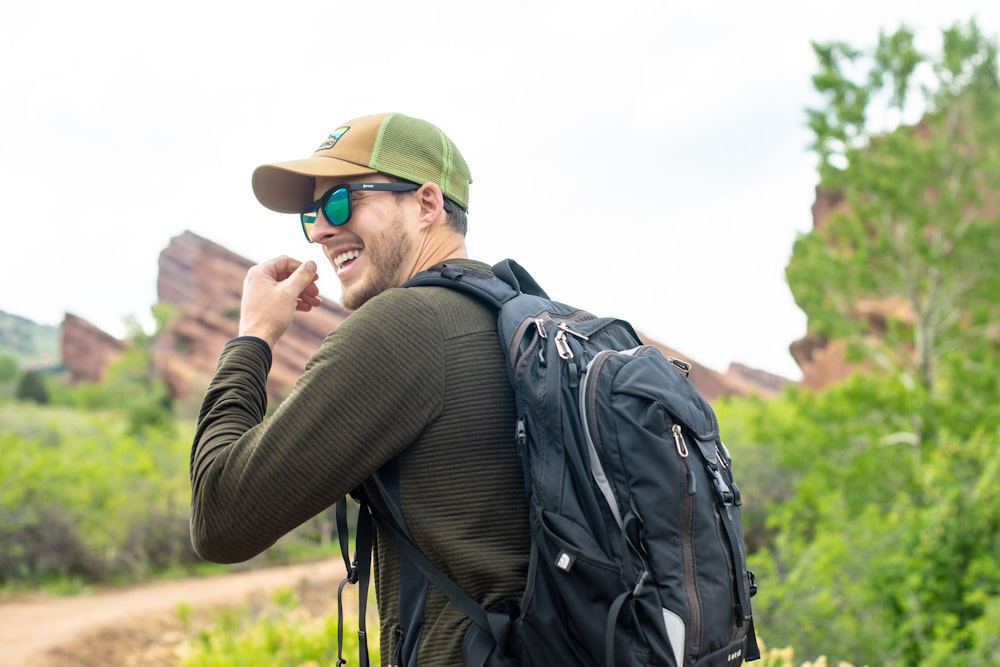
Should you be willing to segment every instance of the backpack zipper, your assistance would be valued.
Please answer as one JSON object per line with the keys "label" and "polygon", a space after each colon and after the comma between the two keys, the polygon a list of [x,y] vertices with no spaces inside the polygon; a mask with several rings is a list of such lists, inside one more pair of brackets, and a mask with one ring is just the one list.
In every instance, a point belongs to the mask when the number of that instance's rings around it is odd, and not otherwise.
{"label": "backpack zipper", "polygon": [[[565,338],[565,333],[570,333],[584,340],[588,337],[570,328],[567,322],[582,322],[595,319],[593,315],[583,310],[578,310],[566,315],[558,315],[554,317],[548,310],[535,317],[528,317],[522,320],[510,338],[507,353],[508,362],[514,370],[514,379],[519,380],[532,355],[538,353],[540,365],[546,365],[545,348],[540,342],[549,338],[547,327],[554,322],[558,322],[556,337],[557,352],[561,358],[572,358],[572,351],[569,357],[563,357],[564,350],[568,350],[568,344]],[[522,354],[520,349],[524,339],[528,337],[530,329],[534,329],[537,335],[533,336]]]}
{"label": "backpack zipper", "polygon": [[696,584],[695,557],[692,537],[694,529],[694,506],[693,497],[697,491],[696,478],[688,463],[688,449],[681,427],[675,423],[671,428],[683,472],[682,483],[686,486],[687,492],[684,496],[682,515],[683,523],[681,545],[683,584],[688,603],[690,620],[690,630],[687,634],[685,650],[694,653],[701,640],[701,605]]}
{"label": "backpack zipper", "polygon": [[[620,505],[615,492],[605,473],[600,453],[603,449],[597,424],[593,422],[593,416],[596,412],[596,383],[602,367],[612,355],[640,356],[650,348],[646,345],[641,345],[627,350],[601,350],[588,362],[584,371],[584,381],[579,384],[580,419],[589,454],[592,476],[608,505],[619,527],[624,527]],[[566,328],[567,332],[581,337],[586,341],[587,337]]]}
{"label": "backpack zipper", "polygon": [[614,490],[605,472],[600,453],[602,449],[600,441],[600,433],[596,423],[592,423],[592,416],[596,410],[596,379],[604,363],[614,354],[634,355],[640,348],[625,351],[601,350],[587,364],[584,375],[584,380],[579,386],[580,419],[588,450],[591,473],[594,481],[607,503],[619,527],[624,527],[620,505]]}

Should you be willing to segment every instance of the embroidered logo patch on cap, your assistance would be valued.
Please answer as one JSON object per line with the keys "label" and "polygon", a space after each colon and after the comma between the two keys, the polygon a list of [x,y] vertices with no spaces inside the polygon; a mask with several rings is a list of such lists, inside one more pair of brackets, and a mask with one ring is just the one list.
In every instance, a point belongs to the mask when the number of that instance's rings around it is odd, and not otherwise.
{"label": "embroidered logo patch on cap", "polygon": [[328,150],[334,147],[339,140],[350,128],[349,126],[342,126],[333,131],[321,145],[315,150],[317,151]]}

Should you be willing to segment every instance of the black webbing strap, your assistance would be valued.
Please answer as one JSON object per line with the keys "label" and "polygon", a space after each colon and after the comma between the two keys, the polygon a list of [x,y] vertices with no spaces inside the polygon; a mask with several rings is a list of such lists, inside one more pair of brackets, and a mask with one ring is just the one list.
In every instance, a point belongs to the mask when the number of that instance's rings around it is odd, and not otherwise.
{"label": "black webbing strap", "polygon": [[[386,529],[402,553],[440,590],[476,624],[493,635],[493,625],[490,621],[487,611],[450,578],[438,569],[421,551],[407,528],[398,503],[394,500],[396,496],[387,489],[381,476],[377,474],[372,478],[379,489],[389,511],[389,515],[385,516],[372,507],[372,512],[382,527]],[[503,638],[494,637],[499,641]]]}
{"label": "black webbing strap", "polygon": [[475,642],[468,647],[468,665],[485,665],[495,644],[501,648],[507,646],[511,626],[509,616],[505,613],[491,612],[484,608],[470,596],[456,583],[433,564],[420,550],[404,526],[399,525],[395,517],[387,517],[373,510],[374,515],[381,526],[385,528],[403,556],[414,565],[457,607],[491,638],[492,642]]}
{"label": "black webbing strap", "polygon": [[[341,592],[347,583],[359,583],[360,608],[359,629],[359,666],[369,667],[369,657],[366,639],[365,618],[368,584],[370,578],[373,530],[373,519],[383,527],[404,556],[412,563],[457,607],[501,647],[506,647],[510,630],[510,618],[506,613],[490,612],[478,603],[456,583],[433,564],[421,551],[407,528],[398,504],[385,486],[382,476],[376,473],[372,478],[379,489],[389,510],[388,516],[376,510],[360,488],[353,493],[360,503],[353,561],[350,561],[346,512],[346,499],[341,499],[336,505],[336,517],[341,550],[348,573],[338,590],[338,659],[334,667],[340,667],[346,663],[342,656],[343,640],[343,616]],[[483,665],[492,649],[491,645],[476,643],[471,648],[469,665]]]}
{"label": "black webbing strap", "polygon": [[334,667],[340,667],[348,662],[343,658],[343,589],[348,584],[359,583],[359,607],[358,632],[359,642],[359,667],[369,667],[370,663],[367,643],[366,620],[368,593],[371,571],[371,564],[373,533],[372,515],[366,503],[362,503],[359,511],[355,536],[355,553],[352,561],[349,552],[349,541],[346,505],[346,498],[342,498],[336,504],[335,508],[338,537],[345,565],[346,575],[339,585],[337,595],[338,617],[337,635],[338,647],[338,657]]}
{"label": "black webbing strap", "polygon": [[[734,492],[725,483],[718,468],[718,451],[714,442],[708,442],[695,438],[710,477],[712,477],[719,506],[718,515],[721,519],[733,559],[732,563],[734,575],[743,578],[752,576],[739,561],[739,554],[745,563],[742,538],[731,513],[737,510],[738,494]],[[750,579],[734,581],[738,600],[738,612],[743,622],[748,624],[746,655],[747,660],[759,659],[760,655],[754,629],[750,597],[756,592],[749,589],[755,584]]]}

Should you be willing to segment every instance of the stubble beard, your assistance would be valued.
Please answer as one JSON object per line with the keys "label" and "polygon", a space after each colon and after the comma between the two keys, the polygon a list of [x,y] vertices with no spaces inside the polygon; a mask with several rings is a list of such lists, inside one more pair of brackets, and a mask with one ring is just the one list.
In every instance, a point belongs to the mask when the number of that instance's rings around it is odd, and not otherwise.
{"label": "stubble beard", "polygon": [[344,308],[351,311],[356,310],[369,300],[386,290],[400,285],[403,278],[402,269],[410,249],[410,243],[400,219],[396,218],[390,226],[384,230],[375,238],[373,243],[366,243],[363,258],[366,264],[364,273],[359,281],[349,287],[344,286],[341,297],[341,303]]}

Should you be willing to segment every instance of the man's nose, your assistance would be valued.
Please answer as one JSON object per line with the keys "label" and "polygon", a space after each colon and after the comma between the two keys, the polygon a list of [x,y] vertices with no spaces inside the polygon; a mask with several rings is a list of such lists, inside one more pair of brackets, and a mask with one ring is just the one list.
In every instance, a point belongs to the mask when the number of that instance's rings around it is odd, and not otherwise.
{"label": "man's nose", "polygon": [[330,223],[324,212],[321,208],[317,213],[316,217],[309,234],[311,240],[315,243],[321,244],[337,235],[341,226],[335,226]]}

